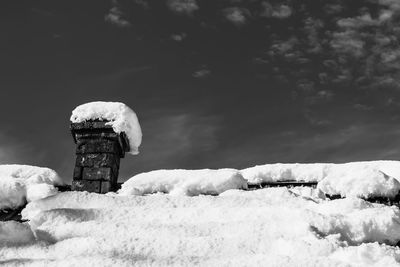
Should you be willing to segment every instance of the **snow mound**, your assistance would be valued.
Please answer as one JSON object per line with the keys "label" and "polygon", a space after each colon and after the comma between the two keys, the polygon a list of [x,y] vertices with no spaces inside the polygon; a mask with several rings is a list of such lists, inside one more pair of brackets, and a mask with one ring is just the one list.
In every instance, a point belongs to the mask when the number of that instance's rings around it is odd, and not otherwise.
{"label": "snow mound", "polygon": [[62,185],[63,183],[57,173],[51,169],[25,165],[0,165],[0,209],[14,209],[25,204],[27,202],[47,197],[56,193],[57,189],[53,185]]}
{"label": "snow mound", "polygon": [[338,235],[341,241],[345,241],[350,245],[358,245],[367,242],[376,242],[394,245],[400,240],[400,209],[394,206],[387,206],[380,204],[370,203],[358,198],[347,198],[331,201],[323,202],[313,207],[313,211],[317,214],[310,219],[310,224],[313,230],[321,236]]}
{"label": "snow mound", "polygon": [[399,171],[400,167],[400,162],[396,161],[372,161],[370,162],[355,162],[343,164],[338,164],[333,167],[322,181],[318,183],[318,188],[330,195],[340,195],[343,197],[353,196],[366,198],[373,197],[387,197],[392,198],[398,194],[400,190],[400,183],[399,181],[400,175]]}
{"label": "snow mound", "polygon": [[400,262],[400,250],[398,247],[394,247],[380,244],[376,242],[372,243],[362,244],[358,246],[344,248],[340,248],[329,256],[330,259],[334,259],[339,260],[343,262],[343,264],[354,266],[399,266]]}
{"label": "snow mound", "polygon": [[330,195],[353,196],[368,198],[371,197],[388,197],[392,198],[398,194],[400,190],[400,161],[370,161],[368,162],[355,162],[340,164],[324,163],[302,164],[294,163],[296,164],[269,164],[257,166],[241,170],[243,177],[247,180],[249,184],[260,184],[264,182],[285,181],[295,181],[318,182],[318,188],[325,193]]}
{"label": "snow mound", "polygon": [[241,170],[243,177],[251,184],[259,184],[263,182],[288,181],[298,181],[313,182],[317,182],[325,178],[325,177],[331,168],[334,164],[324,163],[298,164],[300,163],[278,163],[274,164],[259,165]]}
{"label": "snow mound", "polygon": [[194,197],[165,194],[154,194],[143,196],[102,195],[84,192],[65,192],[43,199],[29,203],[23,211],[23,217],[30,220],[29,224],[36,239],[35,243],[18,247],[6,246],[0,247],[0,258],[6,261],[22,259],[41,265],[50,263],[56,266],[82,263],[86,266],[190,266],[194,265],[211,266],[263,266],[267,261],[270,266],[381,266],[398,266],[400,262],[400,249],[392,245],[400,240],[400,215],[399,208],[370,203],[358,198],[350,198],[327,201],[318,197],[318,189],[300,190],[295,192],[286,188],[267,188],[253,191],[229,190],[217,196],[202,195]]}
{"label": "snow mound", "polygon": [[209,169],[193,170],[187,170],[179,169],[177,170],[158,170],[139,174],[131,178],[123,184],[119,192],[120,195],[139,195],[150,194],[159,192],[172,194],[175,195],[181,195],[196,196],[202,194],[217,195],[227,190],[234,189],[247,189],[247,182],[237,170],[231,169],[225,169],[213,170]]}
{"label": "snow mound", "polygon": [[135,112],[130,108],[124,104],[119,102],[105,102],[100,101],[96,102],[91,102],[79,106],[74,109],[71,116],[70,121],[74,123],[78,123],[90,120],[104,120],[109,121],[107,124],[112,126],[113,130],[117,133],[125,132],[129,141],[130,149],[130,153],[134,155],[139,153],[138,149],[142,140],[142,134],[139,122]]}

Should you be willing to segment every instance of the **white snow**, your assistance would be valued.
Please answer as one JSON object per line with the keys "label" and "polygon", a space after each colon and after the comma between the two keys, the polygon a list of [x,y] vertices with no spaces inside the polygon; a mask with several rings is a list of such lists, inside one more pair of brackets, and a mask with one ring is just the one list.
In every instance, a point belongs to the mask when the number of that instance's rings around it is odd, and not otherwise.
{"label": "white snow", "polygon": [[247,189],[247,182],[237,170],[231,169],[225,169],[213,170],[209,169],[193,170],[187,170],[179,169],[177,170],[158,170],[139,174],[131,178],[123,184],[119,192],[122,195],[141,195],[155,193],[159,192],[177,195],[182,195],[195,196],[203,194],[217,195],[229,189]]}
{"label": "white snow", "polygon": [[23,205],[28,201],[31,201],[47,197],[56,193],[57,189],[53,185],[62,185],[63,183],[57,173],[51,169],[25,165],[18,165],[0,165],[0,210],[9,208],[13,209]]}
{"label": "white snow", "polygon": [[282,163],[261,165],[245,169],[241,171],[244,178],[248,180],[249,184],[259,184],[263,182],[282,181],[303,181],[310,182],[317,181],[319,189],[325,193],[330,195],[353,196],[368,198],[369,197],[393,197],[399,193],[400,189],[400,161],[370,161],[368,162],[355,162],[339,164],[325,163],[301,164],[280,164]]}
{"label": "white snow", "polygon": [[21,206],[26,203],[26,190],[25,186],[23,182],[8,176],[0,176],[0,209],[15,208]]}
{"label": "white snow", "polygon": [[339,260],[347,265],[354,266],[377,266],[400,266],[400,251],[398,248],[380,244],[376,242],[374,243],[370,243],[362,244],[359,246],[340,248],[329,256],[329,258],[335,260]]}
{"label": "white snow", "polygon": [[33,184],[26,187],[26,198],[28,202],[34,201],[45,197],[57,194],[58,192],[57,188],[53,186],[55,185],[50,184],[43,183],[39,184]]}
{"label": "white snow", "polygon": [[[394,172],[393,168],[400,168],[400,162],[394,161],[376,161],[374,162],[358,162],[343,164],[339,164],[335,165],[324,179],[318,183],[318,188],[330,195],[340,195],[344,197],[349,196],[365,197],[365,198],[377,196],[382,197],[394,197],[400,192],[400,175]],[[390,175],[395,175],[395,177],[389,176]]]}
{"label": "white snow", "polygon": [[249,184],[258,184],[263,182],[286,181],[301,181],[310,182],[319,181],[326,177],[327,174],[331,168],[335,164],[325,163],[313,163],[309,164],[289,163],[278,163],[274,164],[259,165],[241,170],[243,177],[248,180]]}
{"label": "white snow", "polygon": [[112,126],[113,130],[117,133],[125,132],[129,141],[130,149],[130,153],[134,155],[139,153],[138,149],[142,140],[142,134],[140,125],[135,112],[130,108],[124,104],[119,102],[106,102],[98,101],[84,104],[77,107],[73,110],[70,120],[74,123],[78,123],[90,120],[104,120],[109,121],[107,124]]}
{"label": "white snow", "polygon": [[217,196],[200,195],[192,197],[180,195],[156,194],[137,196],[104,195],[82,192],[67,192],[29,203],[22,215],[28,220],[36,241],[29,241],[29,231],[26,231],[27,239],[23,246],[0,245],[0,259],[11,262],[16,265],[24,263],[55,266],[65,265],[106,266],[191,266],[197,264],[203,266],[314,266],[379,266],[398,266],[400,262],[400,249],[394,245],[400,240],[400,210],[396,207],[370,203],[358,198],[349,198],[329,201],[318,197],[318,189],[296,190],[284,188],[269,188],[254,191],[228,190]]}
{"label": "white snow", "polygon": [[[28,223],[20,223],[13,221],[0,221],[0,246],[5,245],[20,245],[28,243],[33,243],[35,240],[33,233]],[[1,260],[0,263],[1,265]]]}
{"label": "white snow", "polygon": [[[400,211],[398,207],[368,202],[358,197],[362,195],[389,195],[395,193],[399,162],[385,161],[340,164],[310,164],[304,167],[299,164],[266,166],[256,170],[239,171],[231,169],[213,170],[160,170],[134,176],[123,185],[119,193],[99,194],[83,192],[64,192],[45,198],[35,197],[35,193],[31,193],[31,200],[21,214],[29,223],[0,222],[0,264],[41,266],[266,266],[400,266],[400,248],[396,246],[400,239]],[[321,185],[315,189],[306,187],[284,188],[268,188],[256,190],[239,190],[246,187],[246,179],[251,173],[253,181],[272,180],[319,180]],[[330,200],[325,197],[325,192],[347,195],[344,199]],[[51,190],[46,184],[36,184],[32,192]],[[358,183],[351,183],[352,178]]]}
{"label": "white snow", "polygon": [[341,240],[345,241],[350,245],[357,245],[366,242],[377,242],[395,245],[400,238],[400,211],[398,207],[392,206],[387,206],[369,203],[358,198],[346,198],[333,201],[326,201],[314,207],[314,211],[319,214],[310,219],[310,225],[315,228],[316,232],[323,236],[339,234]]}

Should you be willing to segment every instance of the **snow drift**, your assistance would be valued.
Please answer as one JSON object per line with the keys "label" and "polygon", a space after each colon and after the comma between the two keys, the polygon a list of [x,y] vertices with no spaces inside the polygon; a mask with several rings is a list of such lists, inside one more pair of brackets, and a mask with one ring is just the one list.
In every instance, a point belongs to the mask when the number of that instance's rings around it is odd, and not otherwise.
{"label": "snow drift", "polygon": [[314,163],[310,164],[288,163],[277,163],[273,164],[259,165],[241,170],[243,177],[251,184],[259,184],[265,182],[288,181],[295,181],[316,182],[321,180],[326,177],[329,170],[334,164]]}
{"label": "snow drift", "polygon": [[369,162],[357,162],[335,165],[323,180],[318,183],[318,188],[330,195],[340,195],[343,197],[352,196],[368,198],[373,197],[387,197],[392,198],[398,194],[400,190],[400,162],[396,161],[373,161]]}
{"label": "snow drift", "polygon": [[125,132],[129,141],[130,149],[130,153],[134,155],[139,153],[138,149],[142,140],[142,134],[139,122],[135,112],[123,103],[117,102],[103,102],[99,101],[97,102],[92,102],[81,105],[75,108],[72,112],[70,120],[74,123],[78,123],[90,120],[104,120],[109,121],[107,124],[111,125],[114,131],[117,133]]}
{"label": "snow drift", "polygon": [[57,173],[51,169],[25,165],[0,165],[0,209],[14,209],[25,204],[27,201],[29,202],[55,194],[58,190],[53,185],[62,185],[63,183]]}
{"label": "snow drift", "polygon": [[271,164],[261,165],[241,170],[243,177],[247,180],[249,184],[260,184],[264,182],[283,181],[295,181],[318,182],[318,188],[328,195],[354,196],[366,198],[373,197],[388,197],[392,198],[398,194],[400,189],[400,161],[370,161],[368,162],[354,162],[341,164],[323,163],[301,164]]}
{"label": "snow drift", "polygon": [[209,169],[195,170],[185,170],[180,169],[176,170],[158,170],[139,174],[131,178],[123,184],[119,192],[122,195],[141,195],[155,193],[159,192],[168,193],[176,195],[181,195],[196,196],[201,194],[216,195],[230,189],[247,189],[247,182],[237,170],[231,169],[225,169],[213,170]]}
{"label": "snow drift", "polygon": [[318,189],[298,189],[295,194],[290,188],[267,188],[254,191],[232,190],[225,191],[218,196],[199,196],[191,197],[179,195],[157,194],[142,196],[122,196],[115,194],[104,195],[82,192],[67,192],[29,203],[23,213],[24,218],[29,219],[29,224],[36,241],[29,240],[30,232],[26,231],[27,237],[25,241],[18,237],[13,238],[25,246],[16,247],[0,245],[0,259],[13,261],[17,264],[29,262],[38,265],[77,265],[83,263],[87,266],[149,266],[187,265],[219,266],[223,265],[236,266],[262,266],[267,262],[269,266],[354,266],[398,266],[400,262],[400,249],[394,246],[400,239],[399,208],[373,204],[358,198],[349,198],[330,201],[316,197]]}
{"label": "snow drift", "polygon": [[[226,169],[212,170],[208,169],[198,170],[159,170],[139,174],[126,181],[118,193],[122,195],[143,195],[155,193],[166,193],[174,195],[180,195],[195,196],[203,194],[208,195],[217,195],[231,189],[247,189],[247,184],[260,184],[264,182],[279,181],[318,181],[319,197],[324,194],[337,195],[344,197],[359,197],[363,198],[378,197],[387,197],[392,198],[398,194],[400,189],[400,161],[372,161],[370,162],[357,162],[341,164],[269,164],[245,169],[240,171],[232,169]],[[63,184],[55,172],[49,169],[22,165],[0,165],[0,209],[15,208],[28,202],[55,194],[58,190],[53,186]]]}
{"label": "snow drift", "polygon": [[[386,161],[339,164],[272,164],[240,171],[231,169],[213,170],[160,170],[134,176],[123,185],[119,193],[109,193],[105,195],[83,192],[63,192],[44,198],[37,193],[21,213],[28,223],[0,222],[0,262],[9,265],[66,266],[189,266],[193,265],[214,266],[262,266],[267,263],[271,266],[400,266],[400,248],[396,246],[400,239],[400,211],[398,207],[367,202],[359,196],[394,195],[398,189],[399,162]],[[254,182],[288,180],[320,181],[318,188],[297,187],[293,188],[269,188],[247,191],[247,179]],[[45,181],[49,174],[37,178],[29,168],[6,168],[9,181],[18,177],[33,177],[38,181]],[[326,192],[348,196],[344,199],[330,200],[325,197]],[[27,192],[25,183],[21,183],[21,188],[15,185],[15,192]],[[48,183],[37,183],[37,187],[47,187]],[[44,188],[35,192],[45,192]]]}

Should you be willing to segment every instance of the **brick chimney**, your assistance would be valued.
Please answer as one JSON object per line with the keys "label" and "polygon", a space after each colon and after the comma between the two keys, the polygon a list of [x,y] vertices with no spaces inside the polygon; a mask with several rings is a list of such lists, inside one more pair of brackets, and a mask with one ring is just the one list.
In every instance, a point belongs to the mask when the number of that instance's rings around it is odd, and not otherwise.
{"label": "brick chimney", "polygon": [[117,184],[120,161],[120,158],[124,158],[125,152],[129,152],[129,142],[124,132],[117,134],[110,125],[106,125],[107,121],[96,121],[92,120],[79,123],[71,123],[71,132],[76,145],[76,162],[73,174],[72,190],[77,191],[84,191],[100,193],[105,193],[117,190]]}

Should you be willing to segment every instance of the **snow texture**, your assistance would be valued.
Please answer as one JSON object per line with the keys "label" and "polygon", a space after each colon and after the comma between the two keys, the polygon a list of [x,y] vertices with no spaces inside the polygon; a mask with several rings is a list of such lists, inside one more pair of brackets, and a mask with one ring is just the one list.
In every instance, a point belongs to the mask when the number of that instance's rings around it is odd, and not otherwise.
{"label": "snow texture", "polygon": [[213,170],[209,169],[193,170],[187,170],[179,169],[177,170],[158,170],[139,174],[131,178],[123,184],[119,192],[122,195],[141,195],[155,193],[159,192],[168,193],[175,195],[181,195],[196,196],[202,194],[217,195],[227,190],[234,189],[247,189],[247,182],[237,170],[231,169],[225,169]]}
{"label": "snow texture", "polygon": [[400,187],[400,161],[370,161],[368,162],[356,162],[340,164],[324,163],[300,164],[280,164],[282,163],[261,165],[245,169],[241,171],[243,177],[247,180],[249,184],[260,184],[264,182],[283,181],[294,181],[319,182],[317,187],[325,193],[330,195],[353,196],[368,198],[369,197],[394,197],[399,193]]}
{"label": "snow texture", "polygon": [[0,165],[0,209],[14,209],[25,204],[27,202],[47,197],[58,192],[54,185],[62,185],[63,183],[57,173],[51,169],[25,165]]}
{"label": "snow texture", "polygon": [[[400,240],[400,209],[396,206],[390,206],[368,202],[358,197],[362,195],[374,196],[395,194],[399,172],[399,162],[389,161],[377,161],[340,164],[277,164],[239,171],[231,169],[211,170],[160,170],[134,176],[123,185],[119,193],[109,193],[105,195],[83,192],[63,192],[42,199],[36,192],[52,192],[47,183],[38,183],[32,186],[31,201],[21,213],[28,223],[6,222],[0,224],[0,264],[11,266],[174,266],[296,266],[400,266],[400,248],[396,245]],[[297,180],[320,181],[318,188],[299,187],[291,188],[268,188],[256,190],[238,190],[247,187],[244,177],[253,181]],[[330,200],[324,196],[326,192],[347,195],[342,199]],[[8,184],[17,191],[19,184]],[[16,179],[7,174],[8,180]]]}
{"label": "snow texture", "polygon": [[328,174],[318,185],[319,188],[326,193],[332,195],[341,195],[342,197],[353,196],[368,198],[371,197],[388,197],[392,198],[398,194],[400,190],[400,162],[396,161],[373,161],[371,162],[357,162],[335,165]]}
{"label": "snow texture", "polygon": [[263,182],[286,181],[301,181],[310,182],[319,181],[323,179],[327,174],[330,169],[334,164],[314,163],[310,164],[288,163],[278,163],[274,164],[259,165],[241,170],[243,177],[248,180],[249,184],[258,184]]}
{"label": "snow texture", "polygon": [[[1,221],[0,224],[0,246],[3,245],[20,245],[28,243],[31,243],[35,241],[35,239],[30,227],[29,224],[25,223],[20,223],[13,221],[4,221],[6,222]],[[1,260],[0,263],[1,265]]]}
{"label": "snow texture", "polygon": [[78,123],[90,120],[96,120],[109,121],[107,124],[112,126],[113,130],[117,133],[125,132],[129,141],[130,149],[130,153],[134,155],[139,153],[138,149],[142,140],[142,134],[139,122],[135,112],[130,108],[124,104],[119,102],[105,102],[99,101],[97,102],[92,102],[81,105],[75,108],[72,112],[70,120],[74,123]]}
{"label": "snow texture", "polygon": [[193,197],[179,195],[157,194],[142,196],[123,196],[116,194],[103,195],[83,192],[66,192],[29,203],[23,211],[23,217],[30,220],[29,224],[36,241],[29,243],[30,232],[26,231],[26,241],[22,240],[25,246],[0,245],[0,259],[8,263],[41,266],[83,266],[190,266],[194,265],[209,266],[300,266],[400,266],[400,249],[394,245],[400,240],[400,210],[396,207],[370,203],[358,198],[348,198],[329,201],[319,197],[318,189],[306,189],[268,188],[254,191],[228,190],[217,196],[202,195]]}

